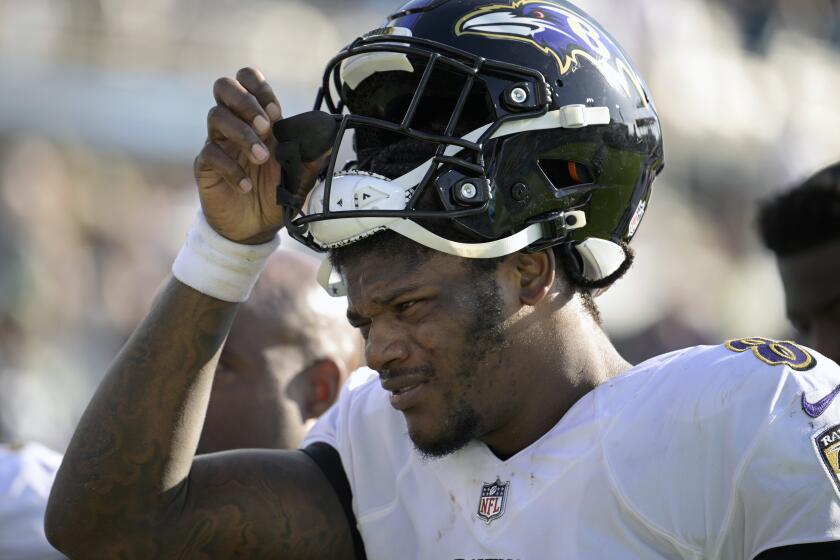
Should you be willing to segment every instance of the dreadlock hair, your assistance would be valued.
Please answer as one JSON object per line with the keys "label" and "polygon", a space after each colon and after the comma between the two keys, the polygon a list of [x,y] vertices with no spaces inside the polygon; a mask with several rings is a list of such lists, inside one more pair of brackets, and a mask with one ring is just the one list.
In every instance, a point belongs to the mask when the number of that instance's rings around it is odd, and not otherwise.
{"label": "dreadlock hair", "polygon": [[600,326],[602,324],[600,311],[594,299],[595,295],[600,294],[611,286],[619,279],[624,276],[633,264],[635,257],[635,253],[627,243],[622,241],[620,245],[624,252],[625,258],[619,268],[611,274],[599,280],[587,279],[583,274],[580,258],[570,242],[553,247],[557,261],[572,284],[581,295],[585,307]]}
{"label": "dreadlock hair", "polygon": [[759,207],[757,222],[759,233],[764,245],[778,256],[788,256],[807,251],[836,240],[840,240],[840,163],[836,163],[817,173],[795,188],[766,201]]}

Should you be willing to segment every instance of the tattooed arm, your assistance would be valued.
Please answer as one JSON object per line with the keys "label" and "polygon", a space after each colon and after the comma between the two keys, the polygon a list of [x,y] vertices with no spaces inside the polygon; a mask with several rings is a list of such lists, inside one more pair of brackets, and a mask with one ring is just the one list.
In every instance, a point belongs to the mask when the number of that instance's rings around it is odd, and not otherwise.
{"label": "tattooed arm", "polygon": [[[350,529],[340,503],[320,468],[303,452],[229,452],[194,458],[218,356],[235,314],[236,306],[206,296],[173,279],[158,297],[152,309],[115,360],[78,425],[51,493],[45,525],[50,542],[73,558],[353,558]],[[217,104],[208,113],[208,139],[194,165],[201,205],[209,224],[222,236],[241,243],[259,243],[271,238],[283,224],[282,208],[275,203],[275,188],[281,178],[279,164],[268,155],[277,147],[269,123],[283,118],[275,94],[258,71],[248,68],[213,84]],[[303,166],[300,193],[312,188],[324,159]]]}
{"label": "tattooed arm", "polygon": [[193,457],[209,396],[217,356],[235,313],[235,305],[205,296],[173,279],[160,295],[153,308],[112,365],[76,430],[53,488],[45,523],[51,543],[71,557],[134,558],[259,558],[353,558],[348,524],[335,494],[319,468],[304,453],[248,450]]}

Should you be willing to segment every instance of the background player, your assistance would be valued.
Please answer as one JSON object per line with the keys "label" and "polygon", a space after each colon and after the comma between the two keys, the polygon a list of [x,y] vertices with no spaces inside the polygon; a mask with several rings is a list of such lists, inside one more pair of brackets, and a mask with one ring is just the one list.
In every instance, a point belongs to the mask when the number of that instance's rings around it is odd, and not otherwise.
{"label": "background player", "polygon": [[295,449],[300,443],[310,421],[318,417],[333,404],[346,377],[360,365],[362,347],[359,335],[348,325],[344,316],[346,305],[326,295],[316,282],[317,260],[302,253],[280,249],[271,256],[249,299],[239,310],[221,354],[214,378],[208,409],[198,447],[199,453],[245,448]]}
{"label": "background player", "polygon": [[7,560],[51,560],[63,558],[49,543],[44,535],[43,520],[50,488],[61,461],[61,455],[37,443],[25,444],[0,444],[0,558]]}
{"label": "background player", "polygon": [[840,164],[834,164],[815,174],[795,188],[768,201],[760,209],[758,219],[760,234],[765,246],[775,253],[784,290],[788,317],[793,324],[810,342],[813,347],[835,361],[840,361]]}

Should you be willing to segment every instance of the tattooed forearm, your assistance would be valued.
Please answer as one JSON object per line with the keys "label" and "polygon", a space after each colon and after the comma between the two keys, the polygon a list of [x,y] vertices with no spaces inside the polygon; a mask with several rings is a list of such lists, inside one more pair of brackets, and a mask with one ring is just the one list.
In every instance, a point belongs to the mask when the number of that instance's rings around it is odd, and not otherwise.
{"label": "tattooed forearm", "polygon": [[207,404],[215,361],[235,314],[236,306],[203,295],[173,279],[159,296],[152,309],[114,361],[77,427],[56,480],[48,509],[47,529],[61,543],[69,532],[75,540],[85,535],[97,536],[112,529],[119,530],[125,525],[153,525],[177,494],[178,488],[189,472]]}

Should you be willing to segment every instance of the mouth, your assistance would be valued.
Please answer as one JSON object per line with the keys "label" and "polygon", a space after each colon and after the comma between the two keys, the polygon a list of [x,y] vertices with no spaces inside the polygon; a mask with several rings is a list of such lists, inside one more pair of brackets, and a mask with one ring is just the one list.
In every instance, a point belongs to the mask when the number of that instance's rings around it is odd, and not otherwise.
{"label": "mouth", "polygon": [[392,407],[400,411],[404,411],[417,405],[428,385],[428,381],[426,377],[414,374],[409,374],[381,381],[383,388],[391,393],[390,400]]}
{"label": "mouth", "polygon": [[422,384],[414,384],[403,388],[392,391],[393,396],[394,395],[401,395],[411,391],[416,388],[420,386]]}

